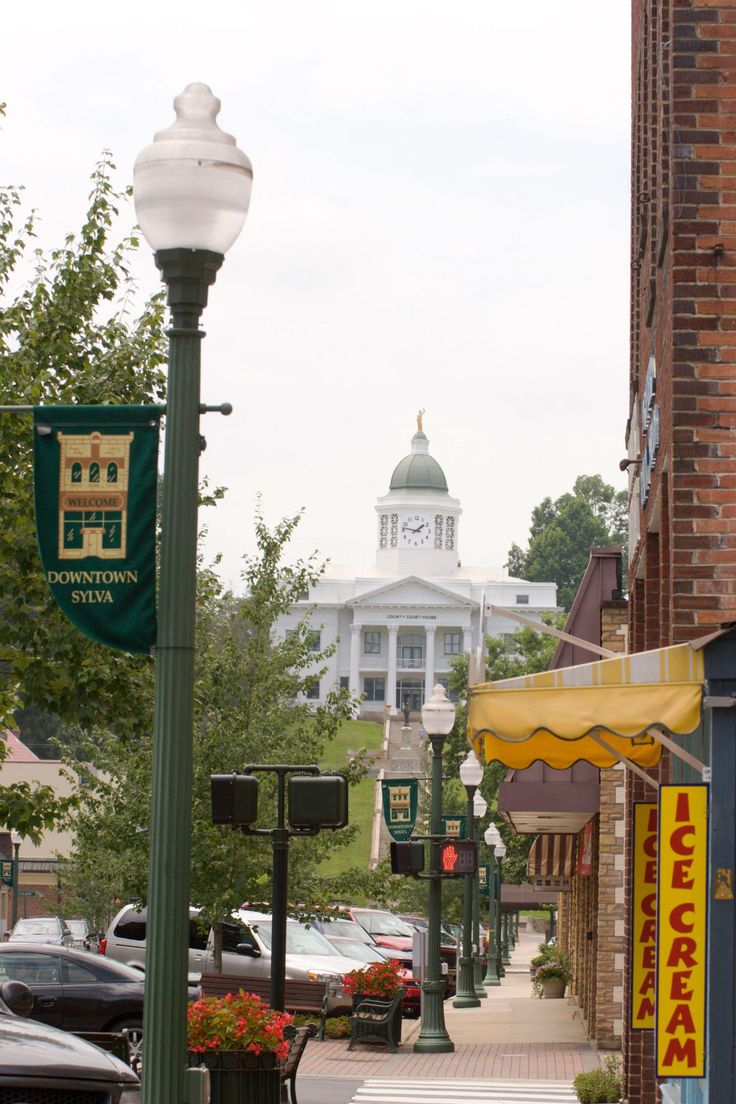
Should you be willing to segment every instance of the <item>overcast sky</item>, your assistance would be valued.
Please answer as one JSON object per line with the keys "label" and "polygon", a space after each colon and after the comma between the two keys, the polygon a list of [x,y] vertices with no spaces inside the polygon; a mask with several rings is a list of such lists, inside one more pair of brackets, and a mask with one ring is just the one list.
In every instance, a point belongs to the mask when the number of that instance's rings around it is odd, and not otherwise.
{"label": "overcast sky", "polygon": [[[227,256],[204,316],[203,401],[234,403],[231,418],[207,415],[202,473],[230,489],[224,503],[206,513],[208,556],[222,553],[224,579],[237,586],[241,556],[254,550],[253,513],[259,491],[268,521],[307,508],[292,547],[295,555],[317,550],[337,564],[372,565],[376,540],[375,498],[386,493],[393,466],[407,453],[421,407],[431,452],[445,469],[451,494],[461,499],[460,555],[465,564],[502,565],[511,542],[526,543],[531,508],[570,489],[576,475],[598,473],[620,488],[628,391],[629,5],[621,0],[530,0],[506,5],[489,0],[213,0],[208,4],[36,0],[4,10],[0,98],[8,107],[0,135],[0,183],[25,184],[27,200],[42,213],[40,244],[52,246],[81,224],[92,166],[104,148],[113,150],[119,184],[131,182],[134,157],[173,117],[172,99],[189,81],[206,81],[223,103],[219,124],[234,135],[254,165],[253,198],[244,231]],[[145,245],[137,267],[142,293],[157,289],[157,272]],[[122,217],[125,230],[135,221],[132,206]]]}

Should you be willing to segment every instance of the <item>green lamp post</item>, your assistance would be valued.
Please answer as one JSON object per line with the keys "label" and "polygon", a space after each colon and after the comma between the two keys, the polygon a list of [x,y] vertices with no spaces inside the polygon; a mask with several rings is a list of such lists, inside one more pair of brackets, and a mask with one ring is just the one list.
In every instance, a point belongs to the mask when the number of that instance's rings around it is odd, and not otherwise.
{"label": "green lamp post", "polygon": [[454,1045],[447,1032],[445,1024],[443,998],[445,983],[441,971],[441,907],[440,842],[442,838],[442,759],[444,743],[454,724],[455,708],[447,697],[444,687],[440,683],[434,687],[432,697],[422,706],[422,724],[430,742],[432,753],[431,788],[430,847],[431,857],[430,861],[427,954],[427,976],[422,985],[423,996],[420,1032],[414,1044],[414,1052],[454,1052]]}
{"label": "green lamp post", "polygon": [[[473,942],[475,946],[475,953],[473,957],[473,969],[474,991],[478,999],[487,999],[487,994],[483,982],[482,968],[481,964],[482,952],[480,937],[480,886],[478,869],[473,878]],[[473,837],[479,845],[480,841],[480,822],[485,815],[488,807],[486,801],[478,789],[473,798]]]}
{"label": "green lamp post", "polygon": [[502,842],[500,834],[495,824],[491,823],[486,829],[484,836],[484,840],[489,850],[490,856],[488,893],[489,897],[489,924],[490,932],[487,951],[487,963],[486,972],[483,982],[484,987],[500,986],[500,980],[497,973],[495,948],[496,942],[496,933],[500,912],[495,896],[495,849]]}
{"label": "green lamp post", "polygon": [[496,845],[496,856],[498,867],[498,892],[497,913],[496,936],[496,965],[499,978],[505,977],[506,972],[503,964],[502,925],[503,918],[502,905],[502,864],[506,854],[506,845],[502,842]]}
{"label": "green lamp post", "polygon": [[[472,930],[473,922],[473,886],[475,878],[474,874],[466,874],[464,878],[463,921],[463,941],[457,992],[453,1002],[453,1007],[476,1007],[480,1005],[480,999],[475,991],[473,964]],[[474,810],[474,796],[483,776],[483,769],[474,752],[470,750],[460,766],[459,773],[467,794],[466,823],[469,829],[469,835],[472,839],[473,814]]]}
{"label": "green lamp post", "polygon": [[171,317],[161,532],[151,815],[145,1008],[146,1055],[142,1092],[142,1104],[179,1104],[193,1094],[185,1088],[188,930],[191,816],[194,657],[197,535],[201,341],[204,335],[198,324],[224,255],[242,230],[250,200],[253,173],[249,160],[215,121],[221,105],[206,84],[190,84],[175,100],[176,121],[140,153],[134,166],[134,195],[137,218],[167,287]]}

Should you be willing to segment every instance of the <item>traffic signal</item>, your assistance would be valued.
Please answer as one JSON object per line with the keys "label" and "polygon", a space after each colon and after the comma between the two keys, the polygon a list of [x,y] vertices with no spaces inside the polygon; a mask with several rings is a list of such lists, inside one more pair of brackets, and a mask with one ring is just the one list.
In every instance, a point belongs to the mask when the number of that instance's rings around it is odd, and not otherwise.
{"label": "traffic signal", "polygon": [[424,846],[422,842],[416,841],[404,841],[402,842],[391,842],[390,847],[391,870],[393,874],[412,875],[420,873],[424,868]]}
{"label": "traffic signal", "polygon": [[288,781],[288,820],[291,827],[298,829],[324,828],[337,829],[345,827],[348,823],[348,781],[341,775],[292,775]]}
{"label": "traffic signal", "polygon": [[478,866],[478,846],[476,841],[453,839],[446,839],[440,844],[439,863],[439,874],[446,877],[454,877],[475,874]]}
{"label": "traffic signal", "polygon": [[237,774],[211,775],[211,795],[212,823],[216,825],[228,825],[234,828],[250,826],[257,820],[258,782],[254,776]]}

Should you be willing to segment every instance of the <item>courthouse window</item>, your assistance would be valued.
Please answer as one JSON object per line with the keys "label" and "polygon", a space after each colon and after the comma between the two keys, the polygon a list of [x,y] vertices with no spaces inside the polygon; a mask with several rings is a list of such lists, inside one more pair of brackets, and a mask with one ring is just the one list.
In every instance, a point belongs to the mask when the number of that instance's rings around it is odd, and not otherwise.
{"label": "courthouse window", "polygon": [[364,654],[375,654],[379,655],[381,651],[380,631],[367,631],[364,635]]}
{"label": "courthouse window", "polygon": [[444,655],[459,655],[461,651],[461,632],[448,632],[444,634]]}
{"label": "courthouse window", "polygon": [[385,695],[385,678],[380,678],[368,677],[364,679],[364,693],[367,700],[372,701],[384,701]]}

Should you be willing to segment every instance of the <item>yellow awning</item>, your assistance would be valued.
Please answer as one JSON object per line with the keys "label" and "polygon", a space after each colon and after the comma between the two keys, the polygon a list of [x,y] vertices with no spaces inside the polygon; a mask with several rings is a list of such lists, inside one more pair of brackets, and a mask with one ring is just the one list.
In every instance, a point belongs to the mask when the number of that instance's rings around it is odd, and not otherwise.
{"label": "yellow awning", "polygon": [[558,769],[565,769],[581,759],[600,767],[609,767],[619,760],[603,748],[591,736],[598,730],[609,746],[642,767],[655,766],[661,755],[661,745],[651,730],[659,728],[667,733],[684,734],[695,731],[700,721],[704,673],[702,651],[690,643],[470,687],[468,710],[468,737],[476,752],[488,762],[498,761],[511,768],[523,769],[538,760]]}

